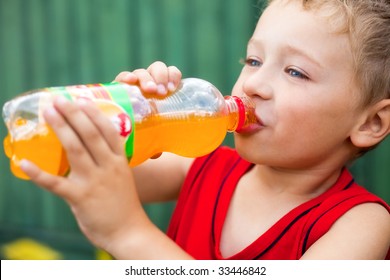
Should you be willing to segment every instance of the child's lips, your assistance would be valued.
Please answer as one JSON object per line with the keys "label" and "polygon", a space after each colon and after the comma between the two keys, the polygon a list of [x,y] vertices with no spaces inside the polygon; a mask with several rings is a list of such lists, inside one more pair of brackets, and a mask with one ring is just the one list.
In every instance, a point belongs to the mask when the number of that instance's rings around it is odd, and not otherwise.
{"label": "child's lips", "polygon": [[247,125],[246,125],[240,129],[237,133],[242,134],[251,134],[256,132],[260,130],[265,127],[261,119],[257,114],[256,116],[256,122],[253,122]]}

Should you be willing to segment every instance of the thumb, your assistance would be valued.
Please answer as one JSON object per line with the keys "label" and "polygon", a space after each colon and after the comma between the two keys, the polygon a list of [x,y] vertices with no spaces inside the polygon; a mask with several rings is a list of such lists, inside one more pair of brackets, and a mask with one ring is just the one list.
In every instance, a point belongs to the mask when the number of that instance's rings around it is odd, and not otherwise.
{"label": "thumb", "polygon": [[44,171],[40,169],[37,165],[26,159],[22,159],[20,162],[20,167],[25,174],[31,179],[31,181],[43,188],[57,195],[66,199],[68,198],[69,188],[65,188],[65,184],[64,183],[65,179],[63,177],[55,176]]}

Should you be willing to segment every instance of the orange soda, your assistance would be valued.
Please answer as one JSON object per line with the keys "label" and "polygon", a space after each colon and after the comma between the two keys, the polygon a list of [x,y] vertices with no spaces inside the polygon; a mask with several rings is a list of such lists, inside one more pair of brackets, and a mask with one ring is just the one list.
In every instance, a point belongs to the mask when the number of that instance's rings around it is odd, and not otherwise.
{"label": "orange soda", "polygon": [[123,139],[124,147],[130,166],[137,166],[154,155],[163,152],[169,152],[188,157],[198,157],[211,152],[221,144],[227,132],[237,131],[256,122],[253,104],[249,98],[241,98],[228,96],[224,97],[213,85],[203,80],[192,78],[184,79],[178,90],[164,97],[144,95],[137,86],[120,83],[80,85],[74,86],[46,88],[29,92],[6,103],[3,108],[3,117],[9,132],[4,141],[4,149],[6,154],[10,159],[11,170],[14,175],[23,179],[29,179],[20,168],[20,159],[28,159],[47,172],[56,175],[64,176],[69,172],[70,168],[65,151],[55,133],[46,123],[42,115],[43,110],[52,104],[55,95],[63,95],[72,100],[84,98],[95,102],[100,109],[112,122]]}

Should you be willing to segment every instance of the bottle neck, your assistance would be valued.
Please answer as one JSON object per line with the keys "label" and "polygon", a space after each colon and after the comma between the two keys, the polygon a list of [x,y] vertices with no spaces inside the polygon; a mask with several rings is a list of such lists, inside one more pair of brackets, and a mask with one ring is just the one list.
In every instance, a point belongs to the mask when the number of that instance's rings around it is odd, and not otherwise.
{"label": "bottle neck", "polygon": [[227,129],[230,133],[234,131],[239,132],[245,127],[253,123],[257,122],[255,114],[255,105],[249,97],[225,96],[225,100],[227,105],[228,111],[228,122]]}

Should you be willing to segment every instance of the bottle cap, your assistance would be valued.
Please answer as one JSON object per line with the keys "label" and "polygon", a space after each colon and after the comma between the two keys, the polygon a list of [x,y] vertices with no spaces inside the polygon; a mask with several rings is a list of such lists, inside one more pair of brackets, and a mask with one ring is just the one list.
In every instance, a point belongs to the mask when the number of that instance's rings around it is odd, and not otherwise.
{"label": "bottle cap", "polygon": [[246,113],[245,106],[243,102],[240,98],[236,96],[232,96],[233,100],[236,102],[238,109],[238,122],[237,127],[235,130],[236,132],[240,132],[245,123]]}

